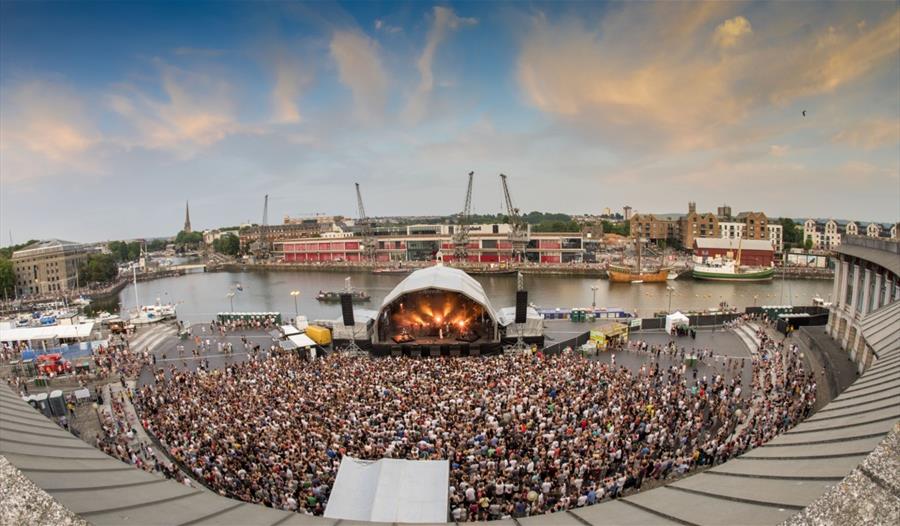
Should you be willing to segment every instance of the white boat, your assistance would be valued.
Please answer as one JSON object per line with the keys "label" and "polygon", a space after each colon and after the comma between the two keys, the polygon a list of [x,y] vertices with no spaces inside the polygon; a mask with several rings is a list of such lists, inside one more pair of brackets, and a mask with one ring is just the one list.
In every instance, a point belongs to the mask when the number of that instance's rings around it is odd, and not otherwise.
{"label": "white boat", "polygon": [[774,274],[774,267],[747,267],[737,265],[733,259],[719,263],[705,264],[701,265],[699,264],[694,266],[692,273],[695,279],[719,281],[764,281],[771,280]]}

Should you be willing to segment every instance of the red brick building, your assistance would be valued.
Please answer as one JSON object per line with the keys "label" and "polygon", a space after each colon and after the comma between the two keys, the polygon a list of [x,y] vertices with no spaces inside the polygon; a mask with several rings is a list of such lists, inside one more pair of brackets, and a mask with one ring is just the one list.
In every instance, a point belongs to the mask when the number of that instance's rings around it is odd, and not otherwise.
{"label": "red brick building", "polygon": [[740,261],[741,265],[769,267],[773,265],[774,257],[774,248],[770,240],[747,240],[723,238],[696,238],[693,244],[693,258],[696,263],[708,263],[720,260],[737,259],[740,249]]}

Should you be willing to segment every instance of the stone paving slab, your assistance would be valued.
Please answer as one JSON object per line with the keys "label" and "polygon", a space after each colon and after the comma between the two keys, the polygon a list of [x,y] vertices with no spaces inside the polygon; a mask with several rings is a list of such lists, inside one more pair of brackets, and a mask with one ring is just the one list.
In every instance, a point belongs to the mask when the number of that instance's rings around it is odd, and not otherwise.
{"label": "stone paving slab", "polygon": [[879,378],[867,383],[857,385],[855,384],[842,393],[842,398],[853,396],[871,390],[876,390],[880,386],[886,386],[891,387],[900,381],[900,371],[895,371],[883,378]]}
{"label": "stone paving slab", "polygon": [[6,458],[0,455],[0,524],[9,525],[89,526],[86,521],[61,505],[46,492],[26,477]]}
{"label": "stone paving slab", "polygon": [[345,522],[340,520],[297,513],[293,513],[286,521],[277,524],[280,526],[336,526],[339,524],[343,525]]}
{"label": "stone paving slab", "polygon": [[82,471],[89,474],[93,472],[103,472],[111,470],[135,470],[135,468],[102,453],[97,450],[103,456],[99,458],[49,458],[45,456],[38,456],[18,454],[5,451],[0,451],[5,456],[21,470],[27,474],[34,470],[49,471]]}
{"label": "stone paving slab", "polygon": [[871,394],[857,398],[838,401],[834,401],[821,411],[817,412],[814,416],[825,415],[836,412],[841,410],[852,409],[869,403],[885,401],[900,401],[900,386],[878,393]]}
{"label": "stone paving slab", "polygon": [[51,492],[61,490],[96,488],[101,488],[118,485],[139,485],[133,488],[140,488],[140,484],[147,483],[154,483],[166,480],[161,477],[136,469],[119,471],[105,472],[101,478],[90,473],[72,472],[49,472],[31,471],[26,473],[27,477],[46,490]]}
{"label": "stone paving slab", "polygon": [[618,500],[606,501],[602,503],[572,510],[572,513],[583,519],[593,526],[658,526],[675,525],[679,523],[630,505]]}
{"label": "stone paving slab", "polygon": [[863,402],[856,406],[841,408],[837,408],[835,411],[819,412],[804,422],[813,422],[833,420],[858,414],[872,413],[884,409],[888,409],[894,407],[900,402],[897,398],[891,397],[891,398],[880,400],[876,400],[869,402]]}
{"label": "stone paving slab", "polygon": [[872,451],[883,438],[880,436],[862,439],[820,444],[811,444],[803,446],[784,446],[768,445],[754,449],[739,457],[748,459],[771,458],[818,457],[824,457],[853,454],[858,455],[864,455]]}
{"label": "stone paving slab", "polygon": [[[118,509],[114,505],[108,509],[102,510],[92,513],[83,514],[84,518],[96,526],[110,525],[115,526],[124,525],[147,526],[167,526],[187,523],[201,519],[215,513],[226,510],[234,505],[233,501],[207,492],[187,489],[194,492],[183,497],[161,502],[154,502]],[[172,482],[173,487],[180,485]]]}
{"label": "stone paving slab", "polygon": [[284,511],[242,502],[234,500],[233,502],[236,506],[220,514],[200,519],[193,523],[196,525],[252,525],[267,526],[289,518],[290,512]]}
{"label": "stone paving slab", "polygon": [[683,479],[667,487],[681,488],[729,498],[749,500],[772,505],[801,508],[807,505],[826,492],[835,482],[803,480],[765,479],[708,474],[700,474]]}
{"label": "stone paving slab", "polygon": [[68,450],[77,449],[96,449],[83,441],[69,434],[52,436],[48,433],[38,434],[13,430],[9,428],[0,428],[0,442],[7,443],[24,442],[38,446],[56,448]]}
{"label": "stone paving slab", "polygon": [[788,478],[819,478],[824,477],[840,479],[844,477],[866,457],[865,456],[838,457],[825,461],[817,459],[799,460],[756,460],[739,458],[733,459],[712,469],[713,472],[743,475]]}
{"label": "stone paving slab", "polygon": [[520,518],[516,520],[520,526],[585,526],[577,517],[565,512],[558,512],[549,514]]}
{"label": "stone paving slab", "polygon": [[824,418],[816,420],[808,420],[796,426],[785,434],[788,435],[835,428],[845,426],[854,426],[860,424],[873,422],[879,420],[891,418],[900,419],[900,404],[896,404],[891,407],[874,411],[848,415],[835,418]]}
{"label": "stone paving slab", "polygon": [[701,525],[767,525],[780,523],[796,513],[796,510],[782,509],[774,507],[738,502],[719,498],[691,494],[664,487],[641,493],[625,498],[625,500],[674,518],[694,524]]}
{"label": "stone paving slab", "polygon": [[863,425],[831,430],[817,431],[808,433],[786,434],[777,437],[768,443],[772,445],[803,444],[814,442],[832,441],[836,441],[887,434],[893,426],[893,422],[889,421],[882,421]]}
{"label": "stone paving slab", "polygon": [[143,486],[137,491],[131,487],[120,487],[110,488],[100,491],[90,489],[55,492],[54,497],[62,504],[76,513],[81,514],[88,514],[128,506],[134,506],[145,505],[179,496],[188,495],[199,491],[180,484],[164,484],[151,484]]}
{"label": "stone paving slab", "polygon": [[67,459],[89,459],[102,460],[110,457],[99,450],[91,447],[83,443],[86,447],[82,448],[61,448],[36,444],[24,444],[5,440],[0,442],[0,450],[3,454],[11,457],[17,455],[29,455],[39,457],[51,457],[52,460]]}

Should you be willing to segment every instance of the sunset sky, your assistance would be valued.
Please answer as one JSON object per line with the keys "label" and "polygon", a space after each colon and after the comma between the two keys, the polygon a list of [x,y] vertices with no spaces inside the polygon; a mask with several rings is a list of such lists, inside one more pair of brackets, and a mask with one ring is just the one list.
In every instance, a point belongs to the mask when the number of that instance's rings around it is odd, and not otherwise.
{"label": "sunset sky", "polygon": [[683,212],[691,200],[704,212],[726,202],[735,210],[761,210],[772,216],[829,217],[890,222],[900,219],[900,13],[897,2],[661,3],[420,2],[288,3],[3,2],[0,6],[0,220],[3,242],[55,237],[80,241],[174,235],[182,225],[184,202],[189,199],[195,229],[261,220],[263,195],[270,194],[269,220],[315,212],[355,215],[354,182],[361,182],[369,215],[447,214],[462,208],[467,172],[476,171],[474,209],[481,214],[501,212],[500,172],[508,174],[514,200],[521,209],[586,213],[630,205],[640,212]]}

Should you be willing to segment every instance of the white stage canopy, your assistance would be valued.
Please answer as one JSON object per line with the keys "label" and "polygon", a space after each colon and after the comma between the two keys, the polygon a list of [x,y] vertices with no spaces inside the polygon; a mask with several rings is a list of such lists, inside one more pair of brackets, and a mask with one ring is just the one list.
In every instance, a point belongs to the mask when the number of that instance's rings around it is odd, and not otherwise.
{"label": "white stage canopy", "polygon": [[689,325],[689,318],[683,314],[679,310],[674,313],[666,316],[665,329],[667,333],[671,334],[672,328],[675,327],[685,325]]}
{"label": "white stage canopy", "polygon": [[391,523],[446,523],[448,513],[449,461],[422,461],[395,459],[383,459],[375,461],[362,460],[344,456],[342,461],[323,516],[328,518]]}
{"label": "white stage canopy", "polygon": [[305,334],[296,334],[294,335],[288,336],[288,339],[298,347],[301,348],[306,348],[315,346],[316,342],[311,339],[310,337]]}
{"label": "white stage canopy", "polygon": [[58,339],[77,339],[86,338],[90,336],[94,326],[94,322],[90,322],[74,325],[54,325],[34,327],[24,327],[0,330],[0,341],[5,342],[32,341]]}

